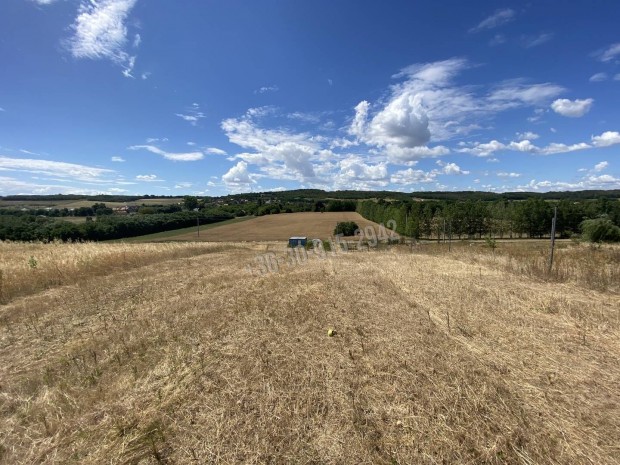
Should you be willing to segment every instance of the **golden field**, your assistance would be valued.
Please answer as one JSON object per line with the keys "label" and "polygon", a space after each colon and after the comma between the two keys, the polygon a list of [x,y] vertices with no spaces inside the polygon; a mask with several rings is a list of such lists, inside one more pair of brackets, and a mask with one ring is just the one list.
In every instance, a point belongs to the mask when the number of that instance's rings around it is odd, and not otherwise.
{"label": "golden field", "polygon": [[376,224],[364,218],[356,212],[302,212],[261,216],[244,221],[242,226],[233,223],[200,231],[200,238],[195,231],[172,236],[168,234],[164,237],[156,240],[171,241],[194,241],[198,239],[202,241],[275,241],[286,240],[292,236],[306,236],[310,238],[317,238],[326,239],[332,235],[338,222],[353,221],[362,229],[368,226],[379,228]]}
{"label": "golden field", "polygon": [[[604,264],[607,280],[618,274],[617,248],[596,249],[570,244],[558,250],[558,274],[542,276],[544,251],[500,244],[497,250],[457,245],[452,251],[434,244],[342,253],[322,259],[311,252],[303,264],[288,264],[282,242],[253,244],[189,242],[176,244],[0,244],[3,304],[0,308],[0,463],[12,464],[359,463],[422,463],[607,464],[620,463],[620,295],[615,282],[598,288],[584,271]],[[279,273],[251,274],[245,268],[265,253],[275,254],[281,264]]]}

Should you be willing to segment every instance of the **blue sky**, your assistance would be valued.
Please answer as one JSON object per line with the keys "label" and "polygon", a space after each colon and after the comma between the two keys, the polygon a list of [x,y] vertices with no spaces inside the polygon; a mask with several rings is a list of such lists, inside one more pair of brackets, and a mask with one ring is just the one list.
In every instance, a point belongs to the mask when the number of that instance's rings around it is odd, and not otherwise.
{"label": "blue sky", "polygon": [[487,1],[417,1],[183,0],[1,0],[0,13],[0,194],[110,193],[115,194],[207,195],[300,188],[340,189],[534,191],[620,188],[620,4],[617,0],[509,2]]}

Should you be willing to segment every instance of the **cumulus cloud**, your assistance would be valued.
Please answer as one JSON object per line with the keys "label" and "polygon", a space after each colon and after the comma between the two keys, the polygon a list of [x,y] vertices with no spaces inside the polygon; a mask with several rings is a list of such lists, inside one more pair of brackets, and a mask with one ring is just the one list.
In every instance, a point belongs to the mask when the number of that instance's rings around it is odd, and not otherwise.
{"label": "cumulus cloud", "polygon": [[513,9],[507,8],[505,9],[499,9],[493,14],[483,20],[476,26],[470,29],[469,32],[472,33],[478,32],[487,29],[491,29],[496,28],[514,19],[516,15]]}
{"label": "cumulus cloud", "polygon": [[397,171],[391,175],[390,180],[391,183],[401,185],[406,185],[422,183],[429,183],[434,182],[436,178],[436,174],[430,172],[426,172],[422,170],[414,170],[413,168],[409,168],[405,170],[401,170]]}
{"label": "cumulus cloud", "polygon": [[530,140],[513,141],[508,144],[502,143],[496,140],[486,143],[478,143],[468,144],[456,150],[459,152],[468,153],[476,156],[485,157],[500,151],[514,151],[542,155],[549,155],[583,150],[587,149],[605,147],[613,145],[620,144],[620,133],[613,131],[607,131],[600,135],[591,137],[591,143],[582,142],[573,144],[555,143],[551,143],[544,147],[535,146]]}
{"label": "cumulus cloud", "polygon": [[176,161],[195,161],[200,160],[204,158],[204,154],[201,152],[177,153],[173,153],[164,151],[157,147],[152,145],[136,145],[134,146],[130,146],[129,149],[134,150],[140,150],[142,149],[161,156],[169,160]]}
{"label": "cumulus cloud", "polygon": [[594,101],[592,98],[582,100],[578,99],[572,101],[568,99],[557,99],[551,104],[551,108],[557,113],[563,116],[570,117],[580,117],[584,115],[589,112],[591,108]]}
{"label": "cumulus cloud", "polygon": [[605,147],[617,144],[620,144],[620,133],[616,131],[607,131],[598,136],[593,136],[592,139],[593,144],[597,147]]}
{"label": "cumulus cloud", "polygon": [[126,21],[137,0],[99,0],[101,1],[82,2],[79,8],[77,17],[71,27],[73,34],[68,43],[70,51],[75,58],[102,59],[108,59],[124,67],[123,75],[131,77],[136,57],[129,54],[126,50],[128,39]]}
{"label": "cumulus cloud", "polygon": [[541,137],[537,134],[533,132],[527,131],[528,132],[518,133],[516,134],[519,141],[528,140],[535,140]]}
{"label": "cumulus cloud", "polygon": [[239,161],[236,165],[231,168],[222,176],[222,180],[227,186],[232,187],[247,187],[255,182],[251,177],[248,168],[248,164],[244,161]]}
{"label": "cumulus cloud", "polygon": [[423,146],[430,141],[429,120],[419,95],[405,92],[394,97],[385,108],[378,113],[369,124],[367,138],[370,143],[380,146],[393,145],[408,148]]}
{"label": "cumulus cloud", "polygon": [[444,164],[440,165],[443,166],[442,170],[443,174],[452,175],[466,175],[470,173],[469,171],[463,170],[456,164],[454,163],[446,163],[448,164]]}
{"label": "cumulus cloud", "polygon": [[392,86],[389,98],[374,106],[367,101],[361,101],[355,108],[355,113],[348,129],[349,134],[356,137],[356,142],[382,148],[393,147],[401,149],[411,149],[417,147],[426,147],[432,142],[437,142],[463,136],[482,128],[480,122],[490,120],[498,113],[517,108],[530,106],[539,108],[546,105],[566,89],[553,83],[528,83],[521,79],[516,79],[502,82],[485,91],[484,87],[462,86],[453,85],[456,77],[470,66],[466,59],[454,58],[448,60],[407,66],[393,77],[403,81]]}

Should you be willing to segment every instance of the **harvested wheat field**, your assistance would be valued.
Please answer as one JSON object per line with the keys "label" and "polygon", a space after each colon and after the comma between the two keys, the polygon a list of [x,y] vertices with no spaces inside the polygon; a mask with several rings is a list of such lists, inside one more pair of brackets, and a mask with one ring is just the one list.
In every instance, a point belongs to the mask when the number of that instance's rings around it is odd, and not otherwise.
{"label": "harvested wheat field", "polygon": [[[501,463],[522,464],[619,464],[620,450],[620,298],[617,292],[591,289],[575,276],[562,282],[542,280],[488,256],[480,261],[466,249],[452,255],[421,252],[405,247],[386,250],[342,253],[322,259],[311,253],[304,263],[280,267],[280,272],[251,276],[244,268],[268,248],[284,261],[285,249],[280,245],[208,244],[64,244],[30,245],[5,243],[1,246],[4,306],[0,307],[0,462],[8,464],[199,464],[212,463],[447,464]],[[32,283],[19,287],[10,276]],[[589,250],[583,249],[577,260],[587,260]]]}
{"label": "harvested wheat field", "polygon": [[[355,221],[361,229],[376,224],[364,218],[356,212],[305,212],[301,213],[293,213],[261,216],[238,224],[229,224],[213,228],[200,232],[200,241],[271,241],[286,240],[292,236],[306,236],[310,238],[317,238],[326,239],[334,233],[334,229],[338,222]],[[154,240],[177,240],[194,241],[198,238],[194,232]]]}

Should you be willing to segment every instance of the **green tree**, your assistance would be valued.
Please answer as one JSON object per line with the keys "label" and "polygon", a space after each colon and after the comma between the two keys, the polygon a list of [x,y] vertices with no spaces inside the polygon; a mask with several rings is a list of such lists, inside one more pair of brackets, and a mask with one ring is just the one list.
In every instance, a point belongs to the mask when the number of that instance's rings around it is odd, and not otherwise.
{"label": "green tree", "polygon": [[338,222],[334,230],[334,234],[341,234],[345,236],[355,236],[355,231],[359,229],[359,226],[355,222],[349,221],[351,222]]}
{"label": "green tree", "polygon": [[185,209],[190,211],[196,209],[194,208],[198,208],[198,198],[194,196],[185,196],[183,199],[183,204]]}
{"label": "green tree", "polygon": [[585,220],[581,223],[582,237],[586,241],[599,243],[600,242],[620,242],[620,227],[614,225],[610,219],[606,217],[601,217],[601,218]]}

